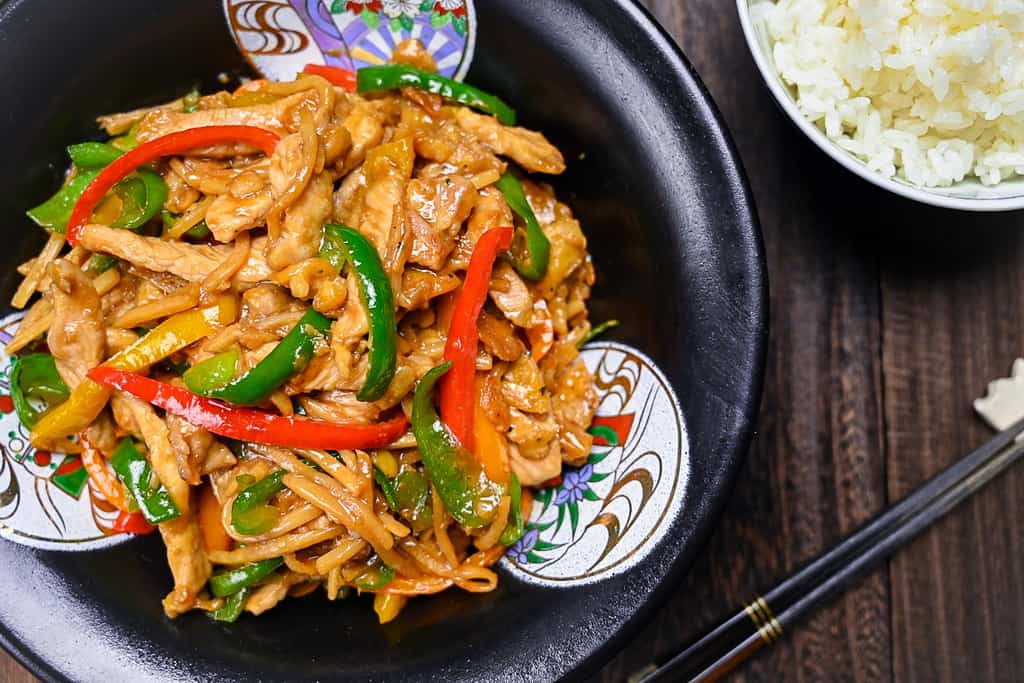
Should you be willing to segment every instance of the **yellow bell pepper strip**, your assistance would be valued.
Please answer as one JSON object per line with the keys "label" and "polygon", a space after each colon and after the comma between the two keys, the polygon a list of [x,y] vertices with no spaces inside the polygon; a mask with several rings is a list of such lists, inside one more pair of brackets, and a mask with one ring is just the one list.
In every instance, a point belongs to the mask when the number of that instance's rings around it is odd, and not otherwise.
{"label": "yellow bell pepper strip", "polygon": [[433,404],[433,390],[436,383],[453,365],[447,362],[428,372],[420,381],[415,391],[413,402],[412,427],[427,474],[445,507],[455,520],[468,528],[478,528],[486,526],[492,522],[506,487],[491,480],[478,460],[462,446],[449,428],[440,418]]}
{"label": "yellow bell pepper strip", "polygon": [[388,623],[395,619],[408,601],[409,597],[388,592],[379,592],[375,594],[373,607],[380,624]]}
{"label": "yellow bell pepper strip", "polygon": [[376,248],[362,235],[350,227],[327,224],[319,254],[339,270],[348,262],[356,277],[363,305],[367,315],[369,331],[369,365],[366,379],[357,394],[358,401],[373,402],[384,396],[395,374],[397,361],[397,327],[394,300],[391,284]]}
{"label": "yellow bell pepper strip", "polygon": [[417,88],[495,116],[503,125],[516,125],[516,112],[498,97],[466,84],[458,82],[440,75],[403,64],[392,64],[383,66],[360,68],[356,73],[357,91],[361,93],[395,90],[407,87]]}
{"label": "yellow bell pepper strip", "polygon": [[[233,322],[237,316],[237,303],[233,296],[222,296],[211,306],[172,316],[137,341],[108,360],[103,366],[128,371],[141,371],[209,335],[221,325]],[[111,389],[86,378],[72,392],[67,401],[43,415],[32,429],[30,441],[37,448],[46,448],[55,441],[82,431],[92,423],[103,409],[109,397]]]}
{"label": "yellow bell pepper strip", "polygon": [[512,247],[512,253],[516,270],[525,278],[536,281],[542,279],[547,271],[550,255],[550,243],[526,198],[524,190],[519,180],[511,172],[507,172],[494,184],[504,197],[508,206],[525,222],[525,230],[517,230]]}
{"label": "yellow bell pepper strip", "polygon": [[387,446],[404,434],[409,422],[401,412],[386,422],[370,424],[341,424],[292,416],[284,416],[260,410],[231,406],[216,400],[204,398],[182,388],[163,383],[138,374],[101,366],[90,371],[88,375],[91,379],[156,405],[192,424],[219,436],[253,443],[320,450],[365,450]]}

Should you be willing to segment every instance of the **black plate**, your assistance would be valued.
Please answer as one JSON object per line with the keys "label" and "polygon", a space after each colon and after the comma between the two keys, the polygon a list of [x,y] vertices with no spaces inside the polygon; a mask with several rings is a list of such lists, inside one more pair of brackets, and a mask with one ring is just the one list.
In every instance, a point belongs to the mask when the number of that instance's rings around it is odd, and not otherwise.
{"label": "black plate", "polygon": [[[685,505],[667,534],[642,563],[623,574],[579,588],[542,588],[503,577],[499,591],[481,597],[455,593],[414,602],[394,625],[378,627],[367,601],[330,604],[320,599],[294,600],[260,618],[246,618],[227,628],[195,614],[168,621],[159,604],[171,584],[159,539],[152,537],[89,553],[45,552],[0,540],[0,639],[3,645],[44,680],[218,680],[545,680],[582,678],[616,652],[689,567],[716,519],[750,439],[759,396],[766,337],[766,283],[759,231],[751,199],[723,123],[693,71],[672,42],[639,7],[627,0],[480,0],[477,57],[468,81],[498,93],[516,106],[525,125],[545,131],[567,152],[571,168],[555,185],[576,211],[589,237],[599,276],[591,317],[623,320],[614,338],[643,350],[657,362],[676,389],[687,422],[691,458]],[[64,145],[97,136],[93,116],[168,99],[219,73],[245,69],[225,26],[219,1],[141,2],[137,0],[9,0],[0,5],[0,83],[5,153],[0,158],[0,225],[9,246],[0,254],[5,302],[19,280],[13,266],[35,253],[43,239],[23,212],[53,191],[65,162]]]}

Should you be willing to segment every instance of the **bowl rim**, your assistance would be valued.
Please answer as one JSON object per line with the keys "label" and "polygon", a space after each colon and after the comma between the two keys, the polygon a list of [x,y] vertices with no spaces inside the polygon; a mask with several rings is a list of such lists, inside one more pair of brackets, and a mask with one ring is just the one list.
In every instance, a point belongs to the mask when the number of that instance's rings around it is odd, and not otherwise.
{"label": "bowl rim", "polygon": [[1024,209],[1024,192],[1009,197],[967,198],[947,195],[911,184],[906,181],[889,178],[869,169],[865,163],[852,154],[841,148],[799,110],[792,96],[784,87],[772,60],[759,43],[751,13],[752,0],[736,0],[739,18],[745,40],[764,83],[768,88],[776,102],[794,124],[821,150],[843,167],[876,186],[898,195],[922,203],[938,207],[977,212],[994,212]]}

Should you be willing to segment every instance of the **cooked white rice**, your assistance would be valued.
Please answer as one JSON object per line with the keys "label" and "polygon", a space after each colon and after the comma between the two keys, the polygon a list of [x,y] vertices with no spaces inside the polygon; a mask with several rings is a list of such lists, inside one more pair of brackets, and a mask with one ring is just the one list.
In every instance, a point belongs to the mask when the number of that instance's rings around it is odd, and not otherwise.
{"label": "cooked white rice", "polygon": [[799,109],[840,146],[864,161],[871,169],[887,176],[897,175],[923,187],[947,186],[974,175],[987,186],[1024,173],[1024,0],[766,0],[752,5],[752,17],[773,44],[774,63],[784,82],[794,88]]}

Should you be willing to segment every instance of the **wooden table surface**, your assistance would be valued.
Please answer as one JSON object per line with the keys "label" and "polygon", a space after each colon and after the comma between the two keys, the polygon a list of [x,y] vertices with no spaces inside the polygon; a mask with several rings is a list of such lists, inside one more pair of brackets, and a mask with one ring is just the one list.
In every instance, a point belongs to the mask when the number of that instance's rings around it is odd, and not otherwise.
{"label": "wooden table surface", "polygon": [[[887,194],[854,177],[819,152],[776,109],[744,45],[732,0],[643,0],[684,49],[726,116],[753,187],[764,231],[771,282],[771,341],[759,432],[721,523],[690,575],[646,629],[603,671],[602,682],[619,682],[655,657],[668,655],[886,506],[987,438],[988,433],[972,413],[970,402],[1024,350],[1024,214],[978,215],[928,208]],[[849,593],[791,632],[732,678],[736,681],[920,682],[1017,681],[1024,668],[1024,469],[1019,466],[976,496]],[[0,682],[21,683],[35,680],[0,652]]]}

